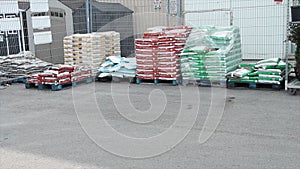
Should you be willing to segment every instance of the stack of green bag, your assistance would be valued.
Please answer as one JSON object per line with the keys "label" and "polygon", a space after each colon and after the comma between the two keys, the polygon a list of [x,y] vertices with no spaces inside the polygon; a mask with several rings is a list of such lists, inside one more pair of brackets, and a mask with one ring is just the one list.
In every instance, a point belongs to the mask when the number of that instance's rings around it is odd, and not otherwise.
{"label": "stack of green bag", "polygon": [[[229,82],[242,83],[253,83],[272,84],[276,84],[280,85],[281,83],[284,79],[285,75],[286,63],[284,62],[279,58],[274,58],[272,59],[268,59],[260,61],[255,64],[241,64],[239,69],[236,70],[230,73],[228,73],[226,77],[229,79]],[[240,74],[240,72],[244,72],[244,74]]]}
{"label": "stack of green bag", "polygon": [[194,28],[189,37],[186,44],[185,48],[180,56],[181,56],[181,66],[182,78],[188,80],[196,80],[225,81],[226,79],[226,74],[237,69],[242,60],[240,33],[239,29],[236,27],[214,27],[208,26],[206,27]]}

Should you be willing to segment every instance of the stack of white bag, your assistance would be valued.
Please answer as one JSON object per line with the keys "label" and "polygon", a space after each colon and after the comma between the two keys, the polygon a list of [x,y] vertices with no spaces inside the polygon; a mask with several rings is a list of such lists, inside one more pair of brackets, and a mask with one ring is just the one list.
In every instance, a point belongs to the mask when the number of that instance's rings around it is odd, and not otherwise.
{"label": "stack of white bag", "polygon": [[129,78],[134,78],[136,75],[136,59],[134,58],[126,58],[118,56],[108,56],[106,61],[102,64],[99,70],[99,78],[108,77]]}
{"label": "stack of white bag", "polygon": [[100,66],[105,60],[107,56],[116,55],[120,55],[120,34],[111,30],[110,32],[98,32],[87,34],[77,34],[65,37],[64,40],[64,54],[65,64],[74,65],[87,66],[91,67],[94,75],[95,75],[97,71]]}

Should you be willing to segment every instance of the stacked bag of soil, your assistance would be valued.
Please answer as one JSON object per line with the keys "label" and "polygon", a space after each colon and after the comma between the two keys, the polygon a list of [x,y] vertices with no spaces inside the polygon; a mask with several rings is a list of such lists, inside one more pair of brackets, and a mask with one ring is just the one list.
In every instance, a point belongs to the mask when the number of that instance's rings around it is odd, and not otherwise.
{"label": "stacked bag of soil", "polygon": [[34,55],[30,52],[24,52],[26,53],[21,53],[19,54],[6,56],[0,57],[0,72],[1,70],[3,76],[14,78],[13,77],[27,76],[40,72],[42,72],[47,69],[53,64],[46,62],[45,62],[33,56]]}
{"label": "stacked bag of soil", "polygon": [[161,27],[149,28],[148,31],[143,33],[143,38],[135,40],[137,72],[137,79],[160,80],[178,80],[180,77],[180,60],[179,55],[183,49],[190,32],[190,28],[186,26],[178,26],[176,27]]}
{"label": "stacked bag of soil", "polygon": [[109,79],[113,77],[122,78],[134,78],[136,75],[136,59],[134,58],[127,58],[119,56],[110,56],[108,57],[107,57],[105,62],[103,63],[98,71],[99,72],[97,77],[100,81],[101,77],[103,79]]}
{"label": "stacked bag of soil", "polygon": [[242,60],[241,42],[239,29],[236,27],[216,27],[206,26],[208,27],[193,28],[193,29],[187,41],[185,48],[181,54],[181,68],[182,76],[183,80],[197,80],[220,81],[224,81],[227,79],[225,77],[227,73],[237,69]]}
{"label": "stacked bag of soil", "polygon": [[283,80],[284,80],[285,76],[286,67],[286,63],[284,62],[279,58],[271,58],[273,59],[268,59],[260,61],[254,64],[240,64],[240,68],[234,71],[227,74],[226,76],[229,81],[229,82],[238,83],[251,83],[272,84],[276,84],[280,85]]}
{"label": "stacked bag of soil", "polygon": [[91,69],[85,67],[66,65],[55,65],[57,66],[53,66],[41,73],[34,74],[27,80],[27,84],[32,85],[59,85],[70,84],[73,82],[77,82],[92,77],[92,74]]}

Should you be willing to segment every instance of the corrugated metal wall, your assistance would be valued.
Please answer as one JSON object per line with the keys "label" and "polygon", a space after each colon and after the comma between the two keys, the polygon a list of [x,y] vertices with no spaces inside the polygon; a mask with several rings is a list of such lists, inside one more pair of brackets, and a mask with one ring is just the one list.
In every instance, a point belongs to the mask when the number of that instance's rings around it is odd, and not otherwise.
{"label": "corrugated metal wall", "polygon": [[285,57],[285,48],[284,41],[286,40],[287,14],[287,7],[285,0],[283,4],[277,4],[272,0],[266,0],[262,1],[258,0],[201,0],[203,1],[195,0],[185,0],[185,20],[187,24],[195,26],[202,25],[207,25],[228,26],[231,24],[240,27],[242,39],[243,59],[264,59],[278,57]]}

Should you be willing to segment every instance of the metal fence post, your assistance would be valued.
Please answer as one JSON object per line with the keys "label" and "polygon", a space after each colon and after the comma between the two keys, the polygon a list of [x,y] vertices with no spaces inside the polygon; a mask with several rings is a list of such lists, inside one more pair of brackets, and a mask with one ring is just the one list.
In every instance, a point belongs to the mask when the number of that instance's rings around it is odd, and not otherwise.
{"label": "metal fence post", "polygon": [[182,5],[183,7],[182,1],[184,0],[177,0],[177,23],[178,25],[182,25]]}
{"label": "metal fence post", "polygon": [[[26,50],[25,45],[25,37],[24,32],[23,17],[23,13],[21,10],[19,13],[20,17],[21,31],[22,38],[22,42],[23,52],[27,51]],[[26,16],[26,13],[25,14]]]}
{"label": "metal fence post", "polygon": [[234,20],[233,15],[233,0],[230,0],[230,26],[233,26],[233,18]]}
{"label": "metal fence post", "polygon": [[93,6],[93,1],[91,0],[89,0],[89,17],[90,23],[89,21],[90,27],[89,25],[90,29],[90,33],[93,32],[93,11],[92,13],[93,9],[92,10]]}
{"label": "metal fence post", "polygon": [[91,29],[90,25],[91,27],[90,21],[91,23],[90,16],[90,3],[91,1],[90,0],[86,0],[85,2],[86,12],[86,16],[87,24],[86,22],[87,26],[86,24],[87,28],[87,33],[91,33]]}
{"label": "metal fence post", "polygon": [[182,4],[181,18],[181,21],[182,25],[185,25],[185,0],[181,0]]}
{"label": "metal fence post", "polygon": [[285,84],[285,88],[286,92],[288,90],[287,86],[288,82],[289,70],[288,72],[289,67],[288,63],[288,59],[289,55],[288,57],[289,50],[288,52],[289,47],[288,34],[289,36],[288,30],[289,32],[289,28],[290,12],[290,0],[287,0],[287,5],[286,3],[287,9],[286,8],[287,12],[287,21],[286,30],[287,28],[286,33],[285,48],[285,57],[286,67]]}
{"label": "metal fence post", "polygon": [[7,55],[10,55],[9,42],[8,37],[8,33],[9,32],[5,31],[6,42],[7,50]]}
{"label": "metal fence post", "polygon": [[170,24],[170,0],[167,0],[167,8],[166,6],[167,10],[167,26],[171,25]]}

